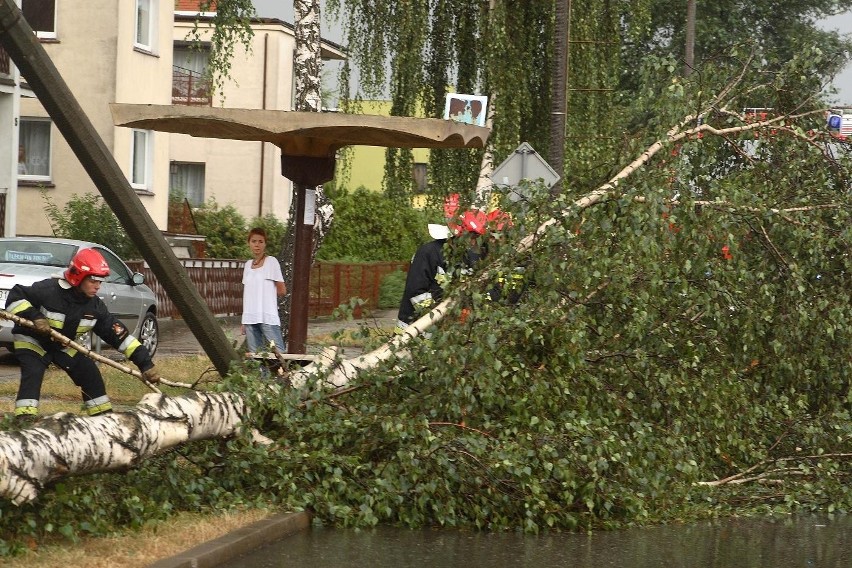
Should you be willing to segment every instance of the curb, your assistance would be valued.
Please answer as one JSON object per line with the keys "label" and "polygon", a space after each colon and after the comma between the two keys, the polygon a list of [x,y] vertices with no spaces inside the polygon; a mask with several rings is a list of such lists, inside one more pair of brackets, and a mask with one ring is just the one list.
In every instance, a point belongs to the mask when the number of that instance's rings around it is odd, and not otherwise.
{"label": "curb", "polygon": [[257,548],[309,528],[311,520],[310,514],[304,512],[279,514],[256,522],[215,539],[203,543],[179,554],[150,564],[148,568],[212,568],[253,551]]}

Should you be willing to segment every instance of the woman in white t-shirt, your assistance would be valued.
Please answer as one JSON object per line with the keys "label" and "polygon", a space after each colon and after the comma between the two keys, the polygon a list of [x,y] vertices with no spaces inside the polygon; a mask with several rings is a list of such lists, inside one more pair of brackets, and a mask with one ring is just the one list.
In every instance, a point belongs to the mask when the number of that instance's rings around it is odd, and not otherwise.
{"label": "woman in white t-shirt", "polygon": [[267,238],[265,230],[261,228],[251,228],[248,237],[248,242],[253,258],[245,263],[242,282],[244,286],[241,333],[246,335],[247,351],[254,353],[271,350],[270,342],[274,342],[280,351],[285,349],[281,332],[278,308],[279,298],[287,292],[280,265],[276,258],[267,256],[265,251]]}

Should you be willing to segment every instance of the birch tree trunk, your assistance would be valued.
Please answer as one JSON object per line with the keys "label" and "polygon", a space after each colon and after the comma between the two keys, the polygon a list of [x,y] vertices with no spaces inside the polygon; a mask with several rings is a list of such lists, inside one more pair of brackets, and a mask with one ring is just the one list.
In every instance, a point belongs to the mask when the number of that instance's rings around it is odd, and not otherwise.
{"label": "birch tree trunk", "polygon": [[[474,205],[484,211],[488,211],[493,186],[493,182],[491,178],[494,168],[494,147],[493,138],[489,136],[481,162],[479,175],[476,183]],[[493,129],[494,118],[496,111],[496,103],[497,93],[496,89],[492,89],[490,93],[485,125],[488,129]],[[495,0],[490,0],[489,4],[488,17],[492,19],[495,8]]]}
{"label": "birch tree trunk", "polygon": [[28,429],[18,432],[0,432],[0,496],[18,504],[34,500],[45,484],[67,475],[77,475],[124,469],[134,466],[166,450],[187,442],[228,437],[234,435],[247,413],[247,408],[241,396],[232,393],[213,394],[195,392],[179,397],[170,397],[160,394],[147,394],[133,410],[89,417],[63,413],[44,418]]}
{"label": "birch tree trunk", "polygon": [[[294,58],[295,89],[296,95],[294,109],[298,111],[321,112],[322,108],[321,95],[321,53],[320,0],[294,0],[295,37],[296,47]],[[324,193],[322,184],[315,187],[316,205],[316,214],[313,233],[311,256],[312,263],[320,246],[332,223],[334,212],[332,203]],[[281,263],[283,276],[286,282],[293,283],[293,269],[296,220],[295,215],[295,202],[291,202],[285,236],[278,259]],[[291,309],[291,297],[288,293],[279,306],[279,312],[283,337],[287,342]]]}

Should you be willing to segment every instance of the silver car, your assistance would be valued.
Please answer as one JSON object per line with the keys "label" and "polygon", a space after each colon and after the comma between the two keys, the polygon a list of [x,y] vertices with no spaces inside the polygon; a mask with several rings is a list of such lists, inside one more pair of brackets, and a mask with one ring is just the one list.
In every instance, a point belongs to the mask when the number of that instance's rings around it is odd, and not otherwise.
{"label": "silver car", "polygon": [[[109,310],[125,324],[153,355],[157,350],[159,334],[155,293],[143,283],[145,277],[140,273],[135,273],[112,251],[100,244],[85,241],[55,238],[33,237],[17,237],[13,238],[0,238],[0,308],[4,307],[9,292],[16,284],[29,285],[49,277],[60,277],[77,251],[83,248],[93,248],[103,255],[110,268],[110,274],[102,284],[98,294]],[[0,317],[0,345],[10,350],[13,342],[12,332],[13,322]],[[85,346],[91,346],[92,337],[77,338]]]}

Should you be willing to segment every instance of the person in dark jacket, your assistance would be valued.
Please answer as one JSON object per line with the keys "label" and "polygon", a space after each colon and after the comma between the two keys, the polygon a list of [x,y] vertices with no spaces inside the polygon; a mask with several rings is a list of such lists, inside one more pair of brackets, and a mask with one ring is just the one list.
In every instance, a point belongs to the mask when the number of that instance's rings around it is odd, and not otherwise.
{"label": "person in dark jacket", "polygon": [[407,274],[405,286],[398,313],[398,320],[395,332],[400,333],[422,313],[441,300],[443,292],[442,287],[446,282],[446,264],[443,254],[443,248],[451,233],[447,226],[435,224],[428,224],[428,231],[433,240],[421,245],[414,254]]}
{"label": "person in dark jacket", "polygon": [[37,282],[30,286],[17,285],[10,291],[6,303],[7,311],[33,322],[35,329],[17,323],[13,329],[14,351],[21,368],[21,378],[15,406],[15,417],[27,420],[37,419],[42,382],[47,367],[52,363],[64,370],[81,390],[84,410],[90,417],[113,411],[101,373],[94,361],[73,349],[52,341],[50,333],[54,330],[71,339],[90,331],[128,357],[140,370],[147,382],[156,383],[160,378],[149,352],[109,310],[97,295],[102,282],[109,274],[109,266],[101,254],[93,249],[80,249],[71,261],[62,278],[51,278]]}
{"label": "person in dark jacket", "polygon": [[443,251],[444,246],[451,236],[459,237],[464,236],[469,237],[469,241],[461,239],[465,247],[462,272],[469,272],[482,255],[482,251],[476,243],[485,232],[485,214],[476,210],[470,210],[461,215],[458,223],[452,223],[452,230],[448,225],[428,224],[429,234],[434,240],[421,245],[413,256],[407,276],[405,286],[398,313],[398,320],[395,333],[402,333],[406,327],[442,300],[444,285],[448,282],[447,267]]}

